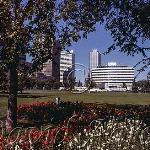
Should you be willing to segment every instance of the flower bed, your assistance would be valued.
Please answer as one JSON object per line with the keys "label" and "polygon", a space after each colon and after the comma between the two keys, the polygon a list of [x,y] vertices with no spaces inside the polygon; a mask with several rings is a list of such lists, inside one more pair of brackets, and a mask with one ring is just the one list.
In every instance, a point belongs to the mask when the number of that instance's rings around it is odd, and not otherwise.
{"label": "flower bed", "polygon": [[81,105],[78,103],[65,102],[61,102],[60,105],[56,105],[55,103],[49,102],[38,102],[36,103],[26,104],[22,104],[18,106],[17,111],[17,118],[20,119],[26,120],[28,121],[32,121],[36,123],[42,123],[46,122],[55,123],[57,124],[64,121],[66,119],[71,117],[74,111],[76,112],[80,112],[81,109],[82,111]]}
{"label": "flower bed", "polygon": [[[2,132],[0,135],[0,149],[10,149],[10,148],[14,149],[16,148],[24,150],[29,149],[79,149],[82,147],[84,149],[108,149],[110,145],[115,149],[117,145],[121,150],[120,145],[125,147],[121,149],[125,149],[131,146],[134,148],[145,146],[145,148],[149,148],[150,145],[148,141],[150,140],[149,127],[150,123],[149,119],[150,113],[150,105],[143,106],[139,105],[121,105],[101,104],[85,103],[81,103],[61,102],[61,104],[57,105],[55,103],[47,102],[40,102],[42,103],[23,104],[18,106],[17,111],[18,119],[24,119],[28,121],[32,121],[36,124],[38,122],[42,123],[49,122],[55,125],[45,128],[37,129],[36,127],[32,128],[18,128],[14,129],[14,131],[7,135]],[[125,137],[130,136],[135,138],[134,143],[128,141]],[[124,142],[118,141],[120,138],[124,140]],[[144,139],[148,143],[143,143]],[[114,133],[114,140],[112,134],[112,133]],[[117,139],[116,136],[120,136]],[[123,133],[120,135],[119,133]],[[139,143],[139,145],[136,144]]]}
{"label": "flower bed", "polygon": [[127,118],[132,118],[141,119],[150,126],[150,106],[148,105],[143,106],[141,105],[118,105],[104,104],[84,103],[80,102],[82,103],[75,102],[77,103],[67,102],[61,102],[61,104],[57,105],[55,103],[49,102],[36,102],[38,103],[27,104],[23,104],[19,105],[17,109],[18,119],[25,119],[29,121],[38,122],[40,123],[47,122],[58,124],[69,118],[73,115],[74,112],[81,116],[86,120],[87,119],[91,121],[91,120],[96,119],[101,119],[108,120],[113,116],[116,118],[120,119]]}
{"label": "flower bed", "polygon": [[[0,138],[0,149],[3,150],[5,149],[10,150],[8,149],[26,150],[30,149],[35,150],[76,150],[80,149],[89,150],[95,150],[99,149],[101,150],[105,149],[116,150],[116,149],[125,150],[134,149],[132,150],[150,149],[150,128],[145,125],[141,120],[125,119],[125,121],[121,122],[115,119],[112,119],[107,122],[103,123],[99,120],[95,120],[94,122],[95,124],[93,130],[91,126],[88,126],[88,129],[86,128],[79,130],[79,133],[74,134],[73,128],[68,128],[68,126],[64,126],[51,129],[52,128],[48,128],[41,130],[39,130],[35,128],[28,128],[24,130],[18,130],[18,128],[14,129],[15,136],[14,136],[13,132],[6,136],[1,135]],[[73,116],[76,117],[78,116]]]}

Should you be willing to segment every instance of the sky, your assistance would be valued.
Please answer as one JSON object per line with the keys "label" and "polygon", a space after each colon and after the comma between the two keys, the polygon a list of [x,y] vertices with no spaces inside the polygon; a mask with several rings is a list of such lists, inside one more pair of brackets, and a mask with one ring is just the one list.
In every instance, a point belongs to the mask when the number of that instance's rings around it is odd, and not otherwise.
{"label": "sky", "polygon": [[[109,31],[106,31],[103,26],[96,25],[96,31],[89,34],[87,39],[81,39],[77,42],[72,43],[72,46],[67,48],[68,50],[72,50],[73,48],[75,55],[75,63],[80,64],[81,64],[81,68],[78,64],[77,69],[79,66],[78,73],[78,78],[82,78],[81,81],[83,81],[84,80],[82,74],[83,76],[83,72],[82,69],[83,69],[82,65],[84,65],[87,69],[89,66],[89,53],[94,49],[98,49],[99,52],[102,53],[106,51],[109,46],[113,43],[113,40]],[[137,54],[133,57],[134,56],[127,56],[127,54],[120,52],[116,50],[117,51],[110,52],[109,54],[105,55],[101,55],[101,61],[102,65],[107,65],[108,62],[115,62],[119,65],[126,65],[132,67],[143,58],[141,54]],[[147,74],[150,70],[150,67],[149,67],[137,77],[137,81],[138,80],[146,79]],[[150,41],[148,41],[142,46],[149,47],[150,47]],[[141,67],[139,66],[135,68],[135,76],[138,72],[136,71]],[[27,61],[31,61],[31,57],[30,59],[27,55]],[[150,57],[150,52],[149,55]]]}
{"label": "sky", "polygon": [[[73,49],[75,53],[76,63],[80,63],[88,67],[89,67],[89,53],[94,49],[98,49],[99,52],[102,53],[106,51],[109,46],[113,43],[113,40],[111,36],[110,32],[106,31],[103,26],[96,25],[96,31],[89,34],[87,39],[82,39],[80,40],[76,43],[72,43],[72,46],[68,48],[69,50]],[[126,65],[132,67],[143,58],[141,54],[137,54],[133,57],[134,56],[127,56],[127,54],[120,52],[116,50],[117,51],[110,52],[109,54],[105,55],[101,55],[101,61],[102,65],[107,65],[108,62],[117,62],[118,65]],[[143,72],[137,77],[137,80],[146,79],[147,74],[150,70],[150,67]],[[148,41],[142,46],[149,47],[150,47],[150,41]],[[135,75],[137,74],[137,70],[141,67],[139,66],[135,68]],[[150,52],[149,55],[150,57]]]}
{"label": "sky", "polygon": [[[76,43],[72,43],[72,46],[66,49],[72,50],[70,49],[73,49],[74,50],[76,58],[76,63],[82,64],[87,67],[89,67],[89,53],[94,49],[98,49],[99,52],[102,53],[106,51],[109,46],[113,43],[113,40],[109,31],[105,31],[104,27],[101,24],[101,27],[98,23],[96,26],[96,31],[89,34],[87,39],[82,39],[80,40]],[[115,62],[119,65],[126,65],[132,67],[143,58],[141,54],[138,54],[133,57],[131,56],[127,56],[127,54],[125,54],[116,50],[116,51],[110,53],[106,55],[102,55],[101,57],[102,61],[102,65],[106,65],[109,62]],[[150,70],[150,67],[147,69],[139,75],[137,79],[139,80],[144,79],[146,79],[147,74]],[[142,46],[149,47],[150,47],[150,40],[148,41],[147,41],[145,45]],[[135,68],[135,75],[137,74],[137,70],[141,67],[139,66]],[[31,58],[27,56],[27,61],[31,61]],[[149,51],[149,55],[150,57],[150,53]],[[23,1],[26,2],[26,0]]]}

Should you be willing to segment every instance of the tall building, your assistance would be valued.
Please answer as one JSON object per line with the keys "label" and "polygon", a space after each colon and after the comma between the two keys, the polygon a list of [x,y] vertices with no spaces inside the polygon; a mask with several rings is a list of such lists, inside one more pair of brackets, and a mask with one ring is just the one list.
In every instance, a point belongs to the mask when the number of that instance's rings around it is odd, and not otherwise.
{"label": "tall building", "polygon": [[52,52],[52,59],[47,61],[47,62],[43,64],[43,68],[41,72],[48,77],[52,77],[54,79],[59,82],[60,78],[60,56],[61,46],[59,42],[55,42],[54,47],[54,49],[53,47],[51,54]]}
{"label": "tall building", "polygon": [[60,60],[60,82],[63,83],[64,79],[66,79],[68,75],[69,73],[71,77],[74,78],[75,72],[74,73],[75,69],[75,55],[73,51],[73,50],[69,51],[61,51]]}
{"label": "tall building", "polygon": [[134,69],[132,67],[124,66],[117,65],[115,62],[111,62],[110,64],[109,62],[107,66],[102,66],[97,68],[93,68],[91,72],[91,77],[94,82],[99,86],[102,86],[102,84],[105,89],[112,89],[117,88],[115,89],[123,88],[125,85],[127,89],[130,90],[132,89],[132,85],[134,78]]}
{"label": "tall building", "polygon": [[92,53],[91,51],[90,54],[90,67],[89,65],[90,69],[91,71],[93,68],[97,68],[97,67],[101,66],[101,56],[100,52],[96,49],[93,49]]}

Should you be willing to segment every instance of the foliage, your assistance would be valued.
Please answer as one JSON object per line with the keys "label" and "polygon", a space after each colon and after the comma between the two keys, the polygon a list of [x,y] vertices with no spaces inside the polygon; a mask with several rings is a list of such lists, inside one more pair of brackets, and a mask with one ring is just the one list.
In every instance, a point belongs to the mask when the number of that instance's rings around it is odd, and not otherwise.
{"label": "foliage", "polygon": [[149,1],[111,1],[110,4],[110,8],[109,13],[106,17],[106,29],[111,31],[112,36],[114,40],[114,43],[109,47],[109,51],[117,49],[118,46],[120,50],[120,51],[128,54],[129,55],[133,55],[137,53],[142,53],[145,58],[143,61],[147,61],[147,65],[148,65],[149,59],[146,58],[149,56],[147,52],[150,50],[150,47],[141,47],[137,44],[142,43],[144,43],[145,40],[150,38],[150,30],[149,26],[150,22],[149,15],[150,17],[150,5]]}
{"label": "foliage", "polygon": [[[25,104],[19,105],[17,108],[17,113],[18,119],[23,119],[34,122],[36,123],[36,122],[40,123],[40,124],[44,122],[57,123],[57,124],[64,121],[66,119],[67,119],[72,116],[72,115],[74,111],[79,112],[83,109],[81,109],[81,104],[68,102],[62,102],[58,105],[54,104],[56,103],[46,102],[36,102],[38,103]],[[59,115],[60,114],[62,115]]]}
{"label": "foliage", "polygon": [[60,83],[53,78],[52,77],[48,77],[44,76],[42,80],[42,78],[35,77],[35,82],[32,88],[33,90],[33,88],[36,89],[45,90],[58,89],[60,85]]}
{"label": "foliage", "polygon": [[20,91],[22,93],[24,89],[28,88],[27,87],[27,83],[31,81],[29,81],[33,75],[31,69],[31,64],[29,63],[24,62],[20,62],[20,64],[19,64],[17,69],[18,75],[18,91]]}
{"label": "foliage", "polygon": [[[54,124],[62,123],[67,119],[69,119],[74,113],[79,116],[70,122],[70,124],[72,124],[74,129],[77,129],[76,125],[74,121],[80,120],[78,125],[80,126],[89,124],[92,121],[96,119],[104,119],[104,122],[105,121],[109,120],[112,116],[117,119],[122,120],[126,118],[130,119],[134,118],[142,120],[148,125],[150,125],[149,115],[150,113],[150,108],[147,104],[147,106],[137,105],[120,105],[104,104],[98,105],[100,104],[90,103],[82,103],[75,102],[77,103],[70,102],[66,102],[60,101],[62,102],[58,105],[54,103],[48,102],[39,102],[28,104],[22,104],[18,106],[17,111],[18,115],[18,119],[24,119],[30,122],[31,121],[40,123],[47,122],[56,123]],[[62,115],[60,117],[59,113],[60,114]]]}
{"label": "foliage", "polygon": [[[9,86],[8,111],[7,119],[6,124],[8,128],[12,129],[16,124],[16,111],[17,103],[18,81],[18,77],[17,68],[19,64],[19,57],[23,55],[28,54],[33,57],[33,70],[40,67],[41,65],[49,59],[53,59],[52,56],[52,49],[57,42],[58,39],[62,46],[63,47],[67,45],[70,45],[71,41],[77,41],[79,38],[79,33],[84,32],[84,33],[91,30],[91,26],[95,25],[88,20],[86,24],[82,21],[83,22],[77,22],[76,15],[70,13],[78,12],[78,2],[70,1],[69,2],[63,1],[62,2],[50,0],[50,1],[45,0],[41,2],[40,0],[35,1],[29,0],[27,1],[19,0],[11,1],[7,0],[5,1],[1,1],[0,4],[0,48],[1,62],[8,65],[9,71]],[[70,18],[66,18],[67,15]],[[86,16],[86,13],[83,14]]]}
{"label": "foliage", "polygon": [[150,72],[148,72],[147,76],[147,80],[149,80],[150,82]]}
{"label": "foliage", "polygon": [[150,92],[150,81],[146,80],[139,80],[141,81],[137,81],[137,85],[141,92]]}
{"label": "foliage", "polygon": [[3,92],[8,92],[8,78],[7,69],[5,65],[0,65],[0,90]]}
{"label": "foliage", "polygon": [[[82,37],[86,38],[89,32],[93,32],[95,29],[95,25],[98,21],[101,24],[105,22],[105,28],[111,31],[112,36],[114,40],[114,44],[108,48],[108,52],[113,50],[119,46],[122,52],[133,55],[136,53],[142,53],[145,58],[146,56],[146,52],[150,48],[141,47],[137,45],[139,37],[144,41],[145,39],[149,39],[150,31],[150,16],[149,18],[150,10],[150,6],[149,1],[140,1],[135,0],[131,1],[123,1],[117,0],[109,1],[101,0],[103,1],[95,0],[96,1],[91,0],[85,1],[86,0],[76,1],[71,0],[67,1],[55,1],[51,0],[49,1],[45,0],[41,1],[39,0],[35,1],[29,0],[26,1],[22,0],[6,0],[4,1],[0,1],[0,52],[1,62],[7,65],[9,69],[9,96],[7,126],[11,127],[16,125],[16,110],[17,102],[18,80],[17,68],[19,63],[19,57],[23,55],[28,54],[33,57],[33,69],[38,68],[45,62],[49,59],[52,59],[52,55],[51,50],[54,46],[58,39],[62,46],[63,47],[71,45],[72,41],[78,41]],[[146,58],[147,64],[148,66],[150,58]],[[11,120],[11,126],[8,120]]]}
{"label": "foliage", "polygon": [[88,75],[88,76],[85,80],[85,86],[89,88],[93,88],[97,86],[95,82],[90,78],[90,75]]}
{"label": "foliage", "polygon": [[149,1],[143,1],[139,0],[141,1],[113,1],[111,2],[112,6],[109,14],[106,18],[106,23],[105,28],[110,31],[112,36],[114,40],[114,43],[108,48],[108,52],[118,49],[122,52],[127,53],[125,54],[133,56],[136,54],[142,54],[144,58],[141,59],[134,67],[138,66],[138,65],[142,64],[142,67],[138,70],[139,72],[140,73],[146,69],[150,64],[150,54],[149,56],[150,47],[145,47],[144,45],[145,41],[150,39],[150,11],[150,5]]}
{"label": "foliage", "polygon": [[82,82],[80,80],[76,83],[77,87],[81,87],[82,86]]}
{"label": "foliage", "polygon": [[[131,105],[110,105],[106,104],[100,105],[93,103],[80,103],[76,106],[83,106],[77,108],[81,111],[75,111],[71,115],[68,111],[68,115],[60,122],[57,122],[56,126],[48,126],[39,128],[33,127],[25,128],[19,127],[12,130],[12,132],[6,134],[4,128],[5,124],[0,124],[3,132],[0,135],[0,148],[5,148],[9,149],[13,148],[24,149],[24,150],[29,149],[66,149],[64,150],[71,149],[101,149],[108,148],[116,150],[118,148],[125,149],[129,149],[129,147],[140,149],[144,147],[144,149],[149,149],[150,145],[149,140],[150,136],[149,131],[150,120],[149,122],[150,107],[148,106],[139,105],[135,106]],[[30,105],[26,104],[20,105],[18,108],[18,113],[24,112],[21,115],[31,111],[36,114],[43,107],[47,112],[47,108],[50,107],[50,110],[58,112],[56,104],[47,102],[49,103],[34,103]],[[58,106],[62,108],[62,112],[67,110],[63,108],[70,106],[75,106],[75,103],[70,103],[62,103],[62,105]],[[69,111],[72,111],[71,107]],[[37,127],[39,124],[37,121]],[[38,110],[35,108],[39,108]]]}
{"label": "foliage", "polygon": [[132,87],[132,92],[137,93],[138,93],[138,87],[136,82],[135,81],[134,79]]}
{"label": "foliage", "polygon": [[66,71],[63,73],[63,87],[64,85],[65,89],[72,90],[76,84],[76,78],[71,75],[73,74],[68,74],[71,72],[69,71],[70,72]]}
{"label": "foliage", "polygon": [[[19,64],[17,68],[18,76],[18,91],[20,91],[22,93],[23,90],[29,88],[29,83],[28,85],[29,81],[31,85],[32,81],[33,75],[31,72],[32,72],[31,69],[31,65],[27,63],[23,62],[19,63]],[[0,75],[1,79],[0,82],[1,90],[4,92],[8,92],[9,88],[8,80],[9,72],[8,68],[5,66],[1,65],[0,71]]]}
{"label": "foliage", "polygon": [[[149,25],[150,21],[149,19],[150,9],[149,10],[150,5],[148,1],[105,1],[97,1],[99,0],[91,1],[92,0],[87,1],[81,0],[83,1],[48,1],[44,0],[41,4],[40,1],[20,1],[9,1],[1,2],[1,15],[0,13],[1,20],[1,37],[0,35],[1,41],[1,55],[3,58],[2,60],[6,63],[10,63],[12,59],[18,55],[23,55],[28,53],[29,55],[33,56],[33,62],[34,66],[38,66],[52,57],[51,52],[51,48],[53,47],[56,40],[59,40],[62,46],[71,45],[71,41],[78,41],[82,36],[87,38],[87,34],[95,30],[95,25],[98,21],[100,24],[105,23],[105,28],[110,31],[114,40],[113,45],[108,48],[108,51],[114,50],[119,46],[121,51],[133,55],[136,53],[142,53],[145,57],[149,48],[141,47],[137,45],[140,37],[143,41],[149,39],[150,31]],[[19,49],[18,51],[15,49]]]}
{"label": "foliage", "polygon": [[[103,24],[105,25],[105,29],[110,31],[111,34],[114,41],[112,45],[109,46],[107,51],[106,54],[114,50],[120,50],[120,51],[133,56],[139,53],[143,55],[144,57],[137,65],[140,63],[143,63],[143,67],[139,70],[143,71],[150,63],[150,58],[149,53],[150,47],[144,47],[144,45],[145,41],[150,39],[150,5],[149,1],[140,1],[142,0],[136,1],[137,0],[127,1],[112,0],[104,1],[92,0],[86,1],[82,0],[84,1],[76,1],[72,2],[72,1],[64,3],[64,7],[63,7],[65,11],[62,14],[63,18],[68,26],[74,24],[76,28],[74,29],[85,29],[85,32],[83,33],[83,37],[87,37],[87,33],[88,33],[95,30],[95,25],[98,21],[99,24]],[[81,36],[80,34],[76,33],[76,35],[77,39],[82,37]]]}
{"label": "foliage", "polygon": [[123,82],[122,87],[123,88],[127,89],[127,87],[126,83]]}

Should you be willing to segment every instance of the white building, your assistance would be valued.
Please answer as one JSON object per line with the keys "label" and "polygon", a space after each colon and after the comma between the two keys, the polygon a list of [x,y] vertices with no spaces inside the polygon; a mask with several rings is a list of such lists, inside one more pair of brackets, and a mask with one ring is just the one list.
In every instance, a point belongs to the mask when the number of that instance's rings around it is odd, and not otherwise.
{"label": "white building", "polygon": [[74,50],[69,50],[71,51],[61,51],[60,60],[60,82],[63,83],[64,77],[65,76],[69,75],[68,74],[69,72],[72,77],[74,77],[74,75],[75,71],[74,73],[75,69],[75,55],[73,51]]}
{"label": "white building", "polygon": [[125,85],[128,91],[132,89],[132,85],[134,78],[134,69],[132,67],[124,66],[117,65],[115,62],[109,62],[107,66],[102,66],[97,68],[93,68],[91,72],[91,77],[94,82],[99,86],[103,86],[106,89],[119,89],[124,88]]}
{"label": "white building", "polygon": [[92,53],[91,51],[90,54],[90,67],[89,65],[91,71],[93,68],[97,68],[97,67],[101,66],[101,56],[100,51],[99,53],[97,49],[93,49]]}

